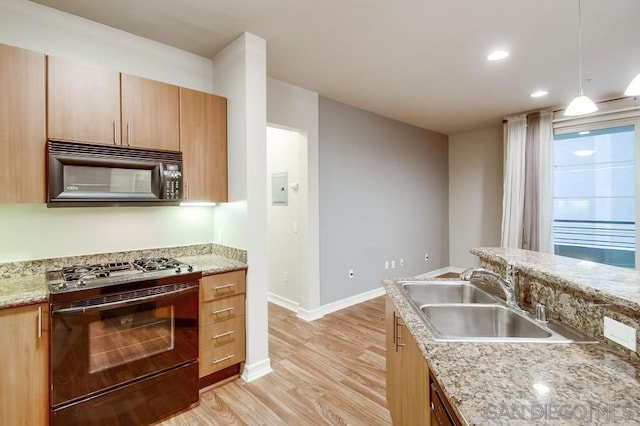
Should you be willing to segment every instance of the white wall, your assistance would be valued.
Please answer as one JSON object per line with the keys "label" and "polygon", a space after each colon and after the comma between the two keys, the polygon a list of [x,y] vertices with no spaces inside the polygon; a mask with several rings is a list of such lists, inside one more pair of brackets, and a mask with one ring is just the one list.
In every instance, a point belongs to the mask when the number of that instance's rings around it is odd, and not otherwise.
{"label": "white wall", "polygon": [[[221,206],[215,217],[235,221],[237,227],[243,222],[246,241],[239,247],[247,249],[249,267],[247,277],[246,312],[247,347],[245,368],[242,376],[244,380],[251,381],[271,372],[268,348],[267,278],[268,274],[267,251],[266,161],[266,40],[245,32],[213,59],[215,91],[228,98],[228,145],[229,197],[232,202],[246,200],[246,205]],[[215,223],[218,228],[229,229],[228,223]],[[227,211],[231,208],[239,211]],[[246,209],[246,213],[242,214],[242,209]]]}
{"label": "white wall", "polygon": [[[287,300],[299,306],[301,294],[306,292],[306,284],[302,279],[302,250],[300,234],[300,220],[303,215],[301,211],[301,195],[307,192],[306,184],[300,185],[300,176],[306,173],[306,163],[300,164],[299,157],[302,144],[306,144],[305,137],[298,132],[272,127],[267,127],[267,174],[265,178],[267,185],[269,280],[268,285],[268,290],[270,294]],[[288,197],[287,205],[275,205],[271,202],[273,189],[271,182],[271,178],[274,173],[287,173],[288,183],[286,189]],[[288,186],[294,183],[298,183],[298,189],[293,189]]]}
{"label": "white wall", "polygon": [[16,261],[62,257],[86,254],[101,253],[208,243],[213,242],[213,210],[209,207],[131,207],[109,208],[56,208],[48,209],[45,204],[0,204],[0,263]]}
{"label": "white wall", "polygon": [[478,266],[479,262],[477,257],[469,253],[470,247],[489,246],[500,246],[502,209],[503,167],[503,132],[500,127],[449,135],[449,257],[451,266],[465,267]]}
{"label": "white wall", "polygon": [[269,123],[298,131],[306,136],[306,143],[300,146],[300,164],[306,164],[306,174],[300,176],[301,186],[306,186],[307,191],[299,193],[301,208],[299,228],[301,243],[301,257],[300,270],[302,287],[299,296],[299,315],[306,319],[311,319],[320,315],[318,312],[320,305],[319,225],[319,119],[318,94],[274,79],[267,79],[267,119]]}
{"label": "white wall", "polygon": [[[158,247],[213,242],[214,230],[212,207],[193,209],[165,207],[128,208],[47,209],[43,204],[27,205],[0,205],[0,262]],[[213,91],[213,78],[212,61],[174,48],[34,3],[22,0],[1,0],[0,5],[0,42],[32,50],[71,58],[75,60],[199,90],[209,92]]]}

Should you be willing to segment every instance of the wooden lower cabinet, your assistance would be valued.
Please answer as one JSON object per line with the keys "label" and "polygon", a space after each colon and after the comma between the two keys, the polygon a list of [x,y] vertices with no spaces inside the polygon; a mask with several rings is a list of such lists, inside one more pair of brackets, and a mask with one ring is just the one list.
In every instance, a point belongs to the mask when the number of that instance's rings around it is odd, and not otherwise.
{"label": "wooden lower cabinet", "polygon": [[2,365],[0,369],[0,425],[47,425],[49,420],[48,363],[49,359],[48,348],[48,303],[0,310],[0,345],[2,349]]}
{"label": "wooden lower cabinet", "polygon": [[199,367],[200,387],[204,387],[239,375],[245,359],[246,336],[245,329],[245,270],[241,270],[206,276],[203,276],[200,283],[200,308],[199,347]]}
{"label": "wooden lower cabinet", "polygon": [[455,426],[462,425],[462,423],[456,415],[451,406],[451,405],[444,395],[439,385],[431,373],[429,373],[430,402],[431,418],[431,424],[434,426]]}
{"label": "wooden lower cabinet", "polygon": [[429,384],[429,371],[427,363],[421,351],[398,315],[391,299],[387,296],[386,305],[386,354],[387,376],[387,401],[393,424],[397,426],[402,425],[416,426],[421,425],[430,425],[431,420]]}

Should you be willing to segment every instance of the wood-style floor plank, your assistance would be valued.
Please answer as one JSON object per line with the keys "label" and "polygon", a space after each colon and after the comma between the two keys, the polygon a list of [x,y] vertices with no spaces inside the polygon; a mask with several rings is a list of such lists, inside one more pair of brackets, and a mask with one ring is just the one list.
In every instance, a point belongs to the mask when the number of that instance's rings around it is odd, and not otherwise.
{"label": "wood-style floor plank", "polygon": [[269,345],[272,373],[251,383],[245,383],[240,379],[200,393],[200,406],[162,422],[161,426],[222,425],[391,425],[391,420],[386,404],[385,373],[384,296],[333,313],[313,322],[300,321],[292,312],[273,304],[269,304]]}

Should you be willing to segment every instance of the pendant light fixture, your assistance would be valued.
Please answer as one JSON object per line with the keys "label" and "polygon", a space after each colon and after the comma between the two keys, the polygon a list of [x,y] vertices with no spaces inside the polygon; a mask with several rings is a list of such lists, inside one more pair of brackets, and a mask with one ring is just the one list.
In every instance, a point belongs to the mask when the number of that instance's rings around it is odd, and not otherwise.
{"label": "pendant light fixture", "polygon": [[574,98],[565,110],[564,115],[569,116],[575,116],[587,114],[597,111],[599,109],[591,99],[584,95],[582,85],[582,30],[581,7],[581,0],[578,0],[578,7],[579,29],[578,33],[579,55],[579,89],[578,96]]}
{"label": "pendant light fixture", "polygon": [[631,81],[624,93],[627,96],[639,96],[640,94],[640,73],[638,73],[635,78]]}

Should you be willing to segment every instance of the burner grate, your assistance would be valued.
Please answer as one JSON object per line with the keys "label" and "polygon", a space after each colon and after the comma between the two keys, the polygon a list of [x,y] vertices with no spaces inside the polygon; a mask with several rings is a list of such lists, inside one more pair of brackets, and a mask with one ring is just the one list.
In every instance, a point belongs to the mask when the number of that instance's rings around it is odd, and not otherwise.
{"label": "burner grate", "polygon": [[179,267],[181,263],[174,259],[162,257],[156,258],[144,258],[136,260],[133,263],[136,267],[145,271],[155,271],[175,268]]}
{"label": "burner grate", "polygon": [[110,272],[108,268],[101,264],[96,264],[92,265],[75,265],[68,267],[64,267],[61,272],[63,280],[67,282],[79,280],[85,278],[104,278],[109,276]]}

